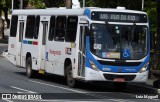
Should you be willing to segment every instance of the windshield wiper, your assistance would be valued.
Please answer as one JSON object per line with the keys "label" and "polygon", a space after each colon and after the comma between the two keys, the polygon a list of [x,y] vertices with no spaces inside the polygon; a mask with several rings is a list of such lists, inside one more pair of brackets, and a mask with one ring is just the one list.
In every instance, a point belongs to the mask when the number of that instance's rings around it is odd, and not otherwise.
{"label": "windshield wiper", "polygon": [[130,33],[131,33],[129,38],[131,38],[128,40],[132,42],[134,38],[136,27],[136,23],[133,23],[133,27],[131,27]]}

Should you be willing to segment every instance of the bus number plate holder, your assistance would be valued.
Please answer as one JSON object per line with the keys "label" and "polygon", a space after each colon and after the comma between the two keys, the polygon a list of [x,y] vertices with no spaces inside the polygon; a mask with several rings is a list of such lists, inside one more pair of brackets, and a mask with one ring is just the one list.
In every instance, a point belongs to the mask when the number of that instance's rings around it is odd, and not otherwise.
{"label": "bus number plate holder", "polygon": [[114,81],[117,82],[124,82],[125,80],[125,78],[114,78]]}

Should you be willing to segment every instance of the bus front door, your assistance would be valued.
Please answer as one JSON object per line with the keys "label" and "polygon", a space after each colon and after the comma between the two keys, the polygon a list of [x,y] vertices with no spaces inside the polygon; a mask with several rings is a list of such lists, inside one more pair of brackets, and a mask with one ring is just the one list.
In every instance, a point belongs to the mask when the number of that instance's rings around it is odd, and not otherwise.
{"label": "bus front door", "polygon": [[22,20],[18,22],[19,27],[18,25],[19,28],[17,29],[19,29],[17,39],[19,40],[16,40],[16,48],[17,46],[16,51],[17,49],[16,54],[16,65],[18,66],[22,66],[22,46],[23,40],[24,26],[24,20],[23,22]]}
{"label": "bus front door", "polygon": [[48,21],[43,21],[41,22],[42,24],[42,40],[41,53],[41,59],[40,63],[41,61],[40,66],[40,70],[45,70],[45,66],[46,56],[46,40],[48,33]]}
{"label": "bus front door", "polygon": [[78,61],[78,76],[85,77],[85,65],[86,51],[85,52],[86,48],[86,41],[85,30],[86,26],[85,25],[81,25],[80,27],[79,42],[79,46]]}

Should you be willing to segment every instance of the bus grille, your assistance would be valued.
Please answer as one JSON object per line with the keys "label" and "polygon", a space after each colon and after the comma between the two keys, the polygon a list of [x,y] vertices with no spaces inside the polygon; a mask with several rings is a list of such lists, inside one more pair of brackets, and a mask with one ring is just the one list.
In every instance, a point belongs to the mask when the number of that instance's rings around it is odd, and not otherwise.
{"label": "bus grille", "polygon": [[121,75],[107,74],[103,74],[106,79],[109,80],[114,80],[116,78],[124,78],[126,82],[127,81],[131,81],[135,79],[134,78],[137,76],[135,75]]}
{"label": "bus grille", "polygon": [[103,65],[117,66],[138,66],[142,63],[140,62],[132,62],[118,61],[113,62],[109,61],[104,61],[98,60],[99,63]]}

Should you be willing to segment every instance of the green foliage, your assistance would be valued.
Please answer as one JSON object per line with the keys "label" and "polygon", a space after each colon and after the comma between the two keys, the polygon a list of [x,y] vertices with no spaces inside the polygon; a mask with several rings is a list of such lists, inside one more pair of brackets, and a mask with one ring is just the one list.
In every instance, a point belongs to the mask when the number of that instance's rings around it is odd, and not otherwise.
{"label": "green foliage", "polygon": [[[91,7],[95,6],[95,2],[92,1],[94,0],[85,0],[85,6],[87,7]],[[81,5],[82,8],[83,6],[83,0],[79,0],[79,1]]]}
{"label": "green foliage", "polygon": [[12,0],[0,0],[0,4],[2,5],[2,8],[6,8],[11,7],[11,4]]}
{"label": "green foliage", "polygon": [[150,29],[151,27],[150,31],[154,33],[155,35],[157,26],[156,22],[157,14],[156,7],[157,3],[150,0],[149,0],[145,2],[145,6],[144,11],[147,12],[148,16],[149,16],[150,24]]}
{"label": "green foliage", "polygon": [[44,0],[29,0],[29,4],[31,4],[33,8],[42,9],[40,8],[45,8],[45,5]]}

